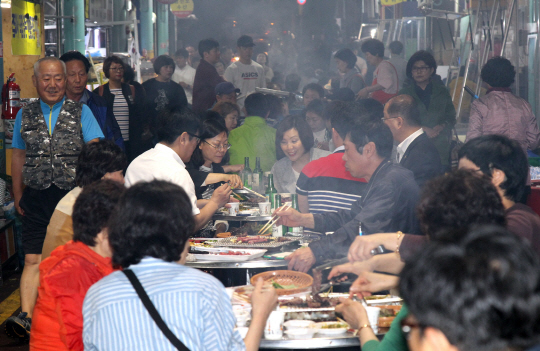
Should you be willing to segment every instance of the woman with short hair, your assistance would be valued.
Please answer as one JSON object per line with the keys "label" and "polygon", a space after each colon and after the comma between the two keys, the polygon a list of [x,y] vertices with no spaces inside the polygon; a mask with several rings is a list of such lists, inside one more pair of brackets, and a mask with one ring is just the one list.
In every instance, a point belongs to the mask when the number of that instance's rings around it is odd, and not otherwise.
{"label": "woman with short hair", "polygon": [[279,193],[296,193],[296,183],[304,166],[311,161],[329,155],[330,152],[315,148],[314,143],[313,133],[307,122],[300,116],[288,116],[279,125],[276,131],[276,153],[278,160],[272,167],[271,172],[273,174],[275,186]]}
{"label": "woman with short hair", "polygon": [[355,95],[362,89],[366,86],[366,85],[362,76],[356,69],[355,66],[357,59],[356,55],[348,48],[344,48],[337,51],[334,56],[339,72],[341,76],[340,83],[340,88],[349,88],[353,91]]}
{"label": "woman with short hair", "polygon": [[451,98],[447,88],[436,77],[437,64],[434,57],[429,52],[421,50],[412,55],[407,64],[406,73],[409,78],[415,83],[400,90],[399,94],[406,94],[411,96],[416,100],[420,114],[421,124],[424,131],[427,135],[434,143],[439,153],[443,167],[449,168],[450,164],[450,139],[452,130],[456,122],[456,112]]}
{"label": "woman with short hair", "polygon": [[215,104],[211,111],[219,113],[224,119],[228,132],[230,132],[237,127],[239,115],[240,115],[240,110],[237,104],[226,101],[222,101]]}
{"label": "woman with short hair", "polygon": [[514,67],[508,59],[501,57],[494,57],[485,64],[481,71],[482,80],[487,83],[489,88],[486,94],[472,103],[467,136],[467,140],[480,136],[490,134],[496,134],[503,135],[518,142],[524,151],[536,149],[540,143],[540,133],[535,116],[528,102],[512,93],[510,87],[513,83],[516,72]]}

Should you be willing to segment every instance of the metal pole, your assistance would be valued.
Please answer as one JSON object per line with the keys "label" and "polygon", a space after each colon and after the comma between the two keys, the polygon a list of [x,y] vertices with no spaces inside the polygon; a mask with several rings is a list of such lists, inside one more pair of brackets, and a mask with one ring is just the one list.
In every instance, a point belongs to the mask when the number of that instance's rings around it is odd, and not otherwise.
{"label": "metal pole", "polygon": [[[461,89],[460,96],[458,104],[458,108],[456,112],[456,116],[460,116],[461,109],[463,98],[465,92],[464,88],[466,83],[468,72],[470,64],[470,57],[471,57],[474,50],[474,42],[476,34],[478,23],[479,21],[480,3],[478,4],[476,20],[474,25],[474,29],[471,29],[470,21],[469,23],[469,27],[471,31],[471,47],[467,59],[463,82]],[[468,16],[472,18],[472,15]]]}
{"label": "metal pole", "polygon": [[[491,24],[495,22],[496,15],[499,10],[499,2],[494,0],[491,13],[488,24],[487,34],[485,38],[485,42],[484,49],[480,62],[478,62],[477,73],[482,68],[486,61],[488,56],[488,46],[492,51],[493,47],[491,44]],[[481,87],[480,82],[481,78],[479,74],[476,80],[476,89],[475,93],[478,97]]]}
{"label": "metal pole", "polygon": [[[510,27],[510,21],[511,21],[514,10],[516,0],[512,0],[511,6],[510,9],[508,16],[508,18],[505,24],[506,28],[505,29],[505,33],[503,39],[501,51],[501,56],[504,56],[504,53]],[[517,32],[514,34],[517,35]]]}
{"label": "metal pole", "polygon": [[56,25],[57,45],[57,57],[61,56],[63,51],[62,44],[62,22],[61,18],[62,14],[61,15],[60,5],[63,0],[57,0],[56,3]]}

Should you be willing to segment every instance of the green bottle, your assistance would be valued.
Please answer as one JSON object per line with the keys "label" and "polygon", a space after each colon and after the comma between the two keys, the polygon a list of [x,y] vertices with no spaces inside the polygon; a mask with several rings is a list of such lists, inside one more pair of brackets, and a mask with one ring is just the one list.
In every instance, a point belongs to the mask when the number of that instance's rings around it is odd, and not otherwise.
{"label": "green bottle", "polygon": [[[288,227],[288,231],[290,235],[296,236],[300,236],[303,235],[303,227]],[[292,204],[291,202],[291,207],[298,211],[299,211],[298,200],[298,195],[296,194],[291,194],[291,198]]]}
{"label": "green bottle", "polygon": [[275,202],[274,195],[277,194],[277,190],[274,186],[273,175],[269,173],[268,178],[268,186],[265,192],[265,196],[267,197],[267,202],[268,200],[271,204],[271,209],[273,210],[280,206],[276,206]]}
{"label": "green bottle", "polygon": [[251,170],[249,166],[249,157],[245,157],[245,163],[244,170],[241,171],[241,177],[243,184],[244,188],[252,189],[252,177],[253,175]]}
{"label": "green bottle", "polygon": [[260,166],[260,157],[256,157],[256,166],[254,170],[253,169],[252,182],[252,189],[257,192],[262,192],[263,182],[263,172]]}
{"label": "green bottle", "polygon": [[[272,227],[272,236],[275,237],[282,237],[286,231],[286,227],[282,225],[278,225],[274,224]],[[274,194],[273,198],[275,199],[276,207],[276,208],[280,207],[281,201],[281,195],[277,194]]]}

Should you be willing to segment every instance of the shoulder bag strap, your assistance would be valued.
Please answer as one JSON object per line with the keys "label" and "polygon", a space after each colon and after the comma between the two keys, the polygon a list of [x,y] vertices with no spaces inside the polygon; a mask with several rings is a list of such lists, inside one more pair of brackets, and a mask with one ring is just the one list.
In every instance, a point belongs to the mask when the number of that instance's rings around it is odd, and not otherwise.
{"label": "shoulder bag strap", "polygon": [[127,276],[142,302],[152,318],[163,333],[169,340],[178,350],[185,351],[190,351],[174,334],[168,327],[163,320],[138,279],[133,271],[129,269],[127,269],[122,272]]}

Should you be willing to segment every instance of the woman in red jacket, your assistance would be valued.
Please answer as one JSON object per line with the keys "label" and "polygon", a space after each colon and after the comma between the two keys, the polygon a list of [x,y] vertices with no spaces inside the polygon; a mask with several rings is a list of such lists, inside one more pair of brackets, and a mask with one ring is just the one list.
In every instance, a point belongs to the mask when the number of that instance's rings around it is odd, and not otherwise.
{"label": "woman in red jacket", "polygon": [[114,207],[118,201],[124,189],[120,183],[108,180],[103,180],[84,187],[75,204],[72,215],[74,235],[73,240],[53,251],[50,257],[44,260],[40,265],[40,283],[38,299],[33,314],[33,320],[30,341],[30,350],[37,351],[84,350],[82,335],[83,325],[82,306],[87,290],[96,282],[113,271],[110,258],[112,254],[108,241],[108,235],[105,226]]}

